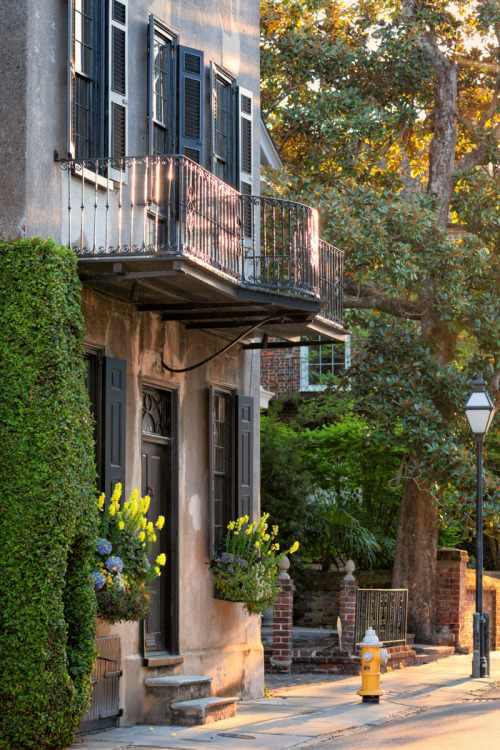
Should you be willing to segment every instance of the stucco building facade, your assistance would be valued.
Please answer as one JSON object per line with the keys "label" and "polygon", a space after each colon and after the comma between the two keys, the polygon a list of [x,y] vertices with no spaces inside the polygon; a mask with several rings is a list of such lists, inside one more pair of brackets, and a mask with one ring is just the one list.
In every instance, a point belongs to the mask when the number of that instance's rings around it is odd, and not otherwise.
{"label": "stucco building facade", "polygon": [[[164,551],[168,561],[153,598],[152,612],[146,623],[99,625],[96,645],[102,657],[87,727],[152,720],[156,694],[147,688],[147,679],[194,675],[211,677],[211,695],[257,697],[263,691],[263,661],[259,618],[246,616],[240,604],[214,600],[208,562],[228,520],[244,513],[259,517],[259,414],[260,352],[271,336],[298,340],[302,334],[344,340],[341,317],[341,254],[319,239],[317,213],[307,207],[259,198],[259,3],[255,0],[41,0],[35,4],[22,0],[0,6],[3,50],[0,67],[4,93],[0,99],[2,175],[0,182],[0,231],[3,236],[43,236],[72,247],[79,258],[90,393],[96,425],[96,458],[101,488],[109,495],[118,480],[127,496],[135,488],[152,496],[151,512],[167,518],[154,554]],[[115,664],[105,684],[106,658]],[[114,680],[113,690],[101,693]]]}

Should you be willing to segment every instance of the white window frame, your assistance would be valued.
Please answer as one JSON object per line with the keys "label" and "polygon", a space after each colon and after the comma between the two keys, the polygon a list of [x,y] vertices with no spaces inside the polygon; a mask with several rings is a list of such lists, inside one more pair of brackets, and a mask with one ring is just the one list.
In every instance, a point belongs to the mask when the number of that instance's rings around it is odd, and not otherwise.
{"label": "white window frame", "polygon": [[[302,346],[300,349],[300,392],[323,392],[328,387],[322,383],[309,383],[309,377],[311,364],[310,359],[310,347]],[[350,367],[351,357],[351,346],[350,335],[348,335],[345,342],[344,353],[344,365],[346,370]],[[332,342],[325,341],[325,346],[330,346],[336,342],[330,341]]]}

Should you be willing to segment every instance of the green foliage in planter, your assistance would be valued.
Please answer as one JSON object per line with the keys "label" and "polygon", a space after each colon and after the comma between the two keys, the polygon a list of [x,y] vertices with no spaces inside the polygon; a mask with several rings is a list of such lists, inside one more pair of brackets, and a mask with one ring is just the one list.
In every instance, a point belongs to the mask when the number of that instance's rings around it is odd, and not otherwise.
{"label": "green foliage in planter", "polygon": [[150,609],[150,595],[142,584],[134,584],[128,590],[120,589],[116,586],[110,587],[97,592],[98,612],[101,619],[109,623],[113,624],[120,621],[137,621],[147,617]]}
{"label": "green foliage in planter", "polygon": [[97,542],[92,576],[97,597],[98,609],[97,615],[101,620],[113,624],[119,621],[137,621],[148,616],[150,605],[150,590],[149,583],[161,574],[161,568],[167,561],[164,553],[157,555],[154,566],[149,563],[153,545],[157,540],[157,532],[162,530],[165,520],[164,516],[159,516],[155,523],[146,519],[150,503],[150,496],[139,498],[137,489],[133,491],[129,500],[120,508],[120,500],[122,487],[119,482],[115,487],[107,509],[105,505],[105,494],[102,493],[97,503],[99,514],[99,538]]}
{"label": "green foliage in planter", "polygon": [[210,562],[210,569],[216,590],[222,599],[235,602],[242,602],[245,610],[251,615],[263,612],[269,608],[274,608],[280,589],[278,582],[278,563],[284,555],[293,554],[299,548],[299,542],[294,542],[290,549],[282,549],[276,539],[279,527],[273,524],[271,532],[267,532],[269,513],[264,513],[258,521],[251,523],[247,515],[230,522],[224,543]]}
{"label": "green foliage in planter", "polygon": [[55,245],[50,239],[19,240],[0,243],[0,492],[0,704],[0,747],[4,750],[51,750],[68,745],[88,703],[94,654],[95,598],[90,574],[94,555],[96,520],[92,428],[86,389],[82,342],[84,331],[80,306],[80,287],[73,252]]}

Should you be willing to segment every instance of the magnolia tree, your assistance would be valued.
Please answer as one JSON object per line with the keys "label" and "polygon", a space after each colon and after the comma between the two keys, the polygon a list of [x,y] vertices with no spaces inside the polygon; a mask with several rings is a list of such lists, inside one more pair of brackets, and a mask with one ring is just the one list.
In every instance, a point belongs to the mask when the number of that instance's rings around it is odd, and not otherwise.
{"label": "magnolia tree", "polygon": [[[500,180],[500,0],[467,1],[425,0],[337,2],[330,0],[262,0],[262,111],[285,165],[283,172],[267,175],[274,192],[308,201],[320,210],[322,236],[345,250],[344,298],[347,321],[366,329],[363,344],[350,372],[353,391],[367,404],[381,431],[397,438],[406,451],[395,481],[403,487],[398,527],[393,585],[410,589],[409,626],[420,640],[432,640],[435,616],[436,549],[441,518],[453,518],[474,536],[475,448],[462,411],[469,384],[477,369],[482,369],[493,397],[498,398],[500,371],[500,211],[498,196]],[[485,531],[493,537],[500,535],[500,497],[498,476],[486,474]]]}

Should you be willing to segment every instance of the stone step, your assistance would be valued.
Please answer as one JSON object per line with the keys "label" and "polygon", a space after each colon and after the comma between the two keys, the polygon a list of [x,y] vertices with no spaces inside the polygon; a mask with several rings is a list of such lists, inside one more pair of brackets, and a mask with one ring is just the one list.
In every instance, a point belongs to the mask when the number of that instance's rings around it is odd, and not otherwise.
{"label": "stone step", "polygon": [[234,717],[236,714],[236,703],[240,700],[236,697],[219,698],[215,697],[203,698],[172,703],[170,707],[171,711],[171,724],[179,726],[189,726],[200,725],[225,719]]}
{"label": "stone step", "polygon": [[145,702],[145,719],[147,723],[159,725],[166,724],[172,724],[171,707],[172,703],[210,698],[212,677],[193,675],[169,675],[161,677],[146,678],[144,684],[146,689]]}

